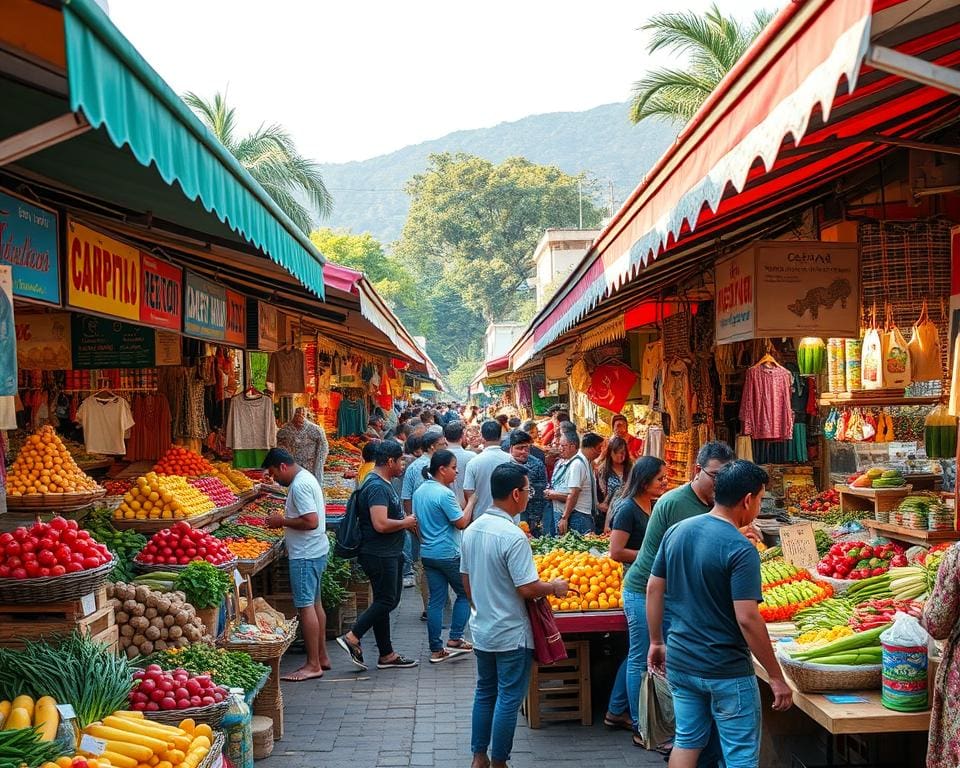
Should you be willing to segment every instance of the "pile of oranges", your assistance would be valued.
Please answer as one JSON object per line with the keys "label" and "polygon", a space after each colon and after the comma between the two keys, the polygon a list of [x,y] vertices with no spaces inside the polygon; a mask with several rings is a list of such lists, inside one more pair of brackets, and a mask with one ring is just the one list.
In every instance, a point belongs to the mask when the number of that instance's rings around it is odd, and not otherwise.
{"label": "pile of oranges", "polygon": [[80,469],[63,443],[50,425],[45,425],[26,440],[9,472],[6,483],[7,493],[11,496],[74,492],[89,492],[98,490],[100,486]]}
{"label": "pile of oranges", "polygon": [[213,468],[208,461],[199,454],[180,446],[171,446],[153,468],[154,472],[160,475],[176,475],[188,477],[214,474]]}
{"label": "pile of oranges", "polygon": [[573,553],[562,550],[556,550],[534,558],[540,578],[546,580],[561,578],[567,580],[570,590],[565,598],[548,597],[552,610],[559,611],[614,610],[624,607],[621,592],[622,565],[608,557],[599,557],[586,552]]}

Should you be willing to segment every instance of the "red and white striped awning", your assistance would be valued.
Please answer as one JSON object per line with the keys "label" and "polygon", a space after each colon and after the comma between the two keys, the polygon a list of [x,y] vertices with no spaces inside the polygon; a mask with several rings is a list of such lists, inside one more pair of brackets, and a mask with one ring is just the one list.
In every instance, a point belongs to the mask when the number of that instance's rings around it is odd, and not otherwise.
{"label": "red and white striped awning", "polygon": [[789,3],[763,32],[603,230],[583,260],[510,351],[514,371],[580,321],[586,313],[664,255],[717,236],[750,217],[760,217],[891,150],[890,140],[922,138],[958,118],[960,100],[940,89],[865,65],[868,49],[876,45],[949,68],[960,64],[960,3],[956,0],[802,0]]}

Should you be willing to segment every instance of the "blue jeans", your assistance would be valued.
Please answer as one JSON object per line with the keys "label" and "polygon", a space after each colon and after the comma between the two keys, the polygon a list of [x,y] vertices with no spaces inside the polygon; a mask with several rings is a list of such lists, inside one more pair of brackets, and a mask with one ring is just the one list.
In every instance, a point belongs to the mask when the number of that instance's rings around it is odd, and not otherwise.
{"label": "blue jeans", "polygon": [[[646,617],[646,596],[623,588],[624,610],[628,627],[628,653],[618,671],[611,694],[608,709],[611,714],[621,715],[629,711],[635,730],[637,724],[640,683],[645,672],[650,641]],[[665,611],[663,631],[665,635],[669,628],[669,617]]]}
{"label": "blue jeans", "polygon": [[488,652],[476,650],[478,677],[472,717],[471,749],[473,754],[489,753],[491,760],[504,762],[509,759],[512,748],[518,713],[528,687],[534,651],[525,647],[504,652]]}
{"label": "blue jeans", "polygon": [[756,677],[752,675],[741,677],[714,679],[695,676],[668,668],[667,677],[672,692],[676,722],[674,748],[701,749],[708,745],[714,723],[719,734],[719,742],[726,768],[759,768],[761,715],[759,690]]}
{"label": "blue jeans", "polygon": [[317,558],[298,558],[289,560],[289,566],[291,589],[294,605],[298,609],[306,608],[321,601],[321,578],[327,563],[327,555]]}
{"label": "blue jeans", "polygon": [[[591,515],[573,510],[568,521],[568,529],[582,534],[595,533],[594,521]],[[554,525],[557,529],[562,518],[562,512],[558,512],[554,509]]]}
{"label": "blue jeans", "polygon": [[404,539],[403,552],[403,577],[414,576],[414,562],[420,559],[420,540],[411,532],[407,531]]}
{"label": "blue jeans", "polygon": [[444,559],[434,559],[424,557],[423,563],[429,586],[429,602],[427,610],[427,629],[430,651],[434,653],[443,649],[441,636],[442,632],[443,611],[446,603],[448,587],[452,587],[457,595],[453,608],[449,636],[449,640],[459,640],[463,638],[464,629],[470,613],[470,606],[460,573],[460,558]]}

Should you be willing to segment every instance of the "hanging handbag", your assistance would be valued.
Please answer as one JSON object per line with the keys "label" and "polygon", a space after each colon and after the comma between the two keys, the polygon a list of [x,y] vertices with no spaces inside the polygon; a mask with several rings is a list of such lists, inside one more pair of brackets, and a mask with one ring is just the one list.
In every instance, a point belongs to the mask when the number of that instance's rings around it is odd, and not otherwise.
{"label": "hanging handbag", "polygon": [[913,327],[911,338],[908,345],[912,378],[917,381],[941,380],[942,376],[940,341],[938,328],[929,318],[926,301],[924,298],[920,316]]}
{"label": "hanging handbag", "polygon": [[530,621],[534,643],[534,658],[539,664],[546,665],[568,658],[564,642],[557,626],[553,612],[546,598],[541,597],[525,601]]}
{"label": "hanging handbag", "polygon": [[905,388],[909,386],[912,380],[911,363],[910,353],[905,339],[893,319],[892,305],[886,304],[886,329],[882,338],[883,358],[883,386],[887,388]]}

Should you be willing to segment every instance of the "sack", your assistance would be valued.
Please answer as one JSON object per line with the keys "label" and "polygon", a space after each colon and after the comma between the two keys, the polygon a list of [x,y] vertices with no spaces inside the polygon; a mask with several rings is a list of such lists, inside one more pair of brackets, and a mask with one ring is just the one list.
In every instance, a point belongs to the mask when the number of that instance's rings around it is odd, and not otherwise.
{"label": "sack", "polygon": [[334,549],[334,554],[343,559],[354,559],[359,556],[362,539],[362,535],[359,518],[359,497],[366,482],[366,477],[363,485],[352,492],[346,505],[346,512],[336,531],[336,543]]}
{"label": "sack", "polygon": [[884,388],[883,355],[884,350],[879,331],[875,328],[870,328],[865,334],[862,346],[861,369],[861,380],[863,388],[867,390]]}
{"label": "sack", "polygon": [[565,646],[550,605],[544,597],[525,601],[531,625],[534,642],[534,659],[540,664],[547,665],[568,658]]}
{"label": "sack", "polygon": [[939,332],[936,325],[928,318],[926,299],[924,300],[920,316],[913,328],[912,335],[908,345],[910,356],[911,372],[913,379],[917,381],[940,380],[942,376],[941,353],[939,338]]}
{"label": "sack", "polygon": [[644,678],[641,684],[638,708],[638,731],[646,749],[653,750],[673,739],[675,727],[675,720],[672,696],[667,682],[662,676],[644,672]]}
{"label": "sack", "polygon": [[911,362],[910,353],[906,341],[898,328],[894,325],[884,334],[883,375],[884,387],[893,388],[904,388],[909,386],[912,380],[911,375]]}

